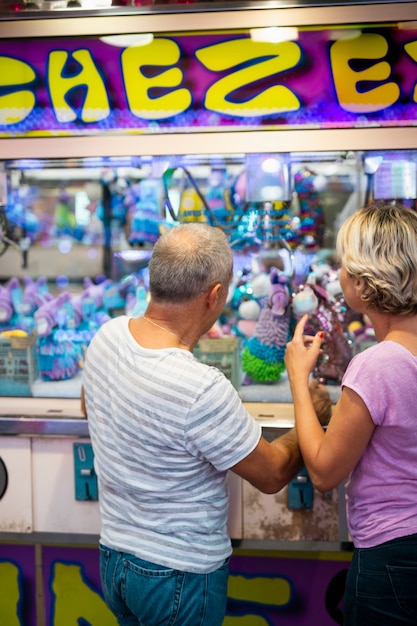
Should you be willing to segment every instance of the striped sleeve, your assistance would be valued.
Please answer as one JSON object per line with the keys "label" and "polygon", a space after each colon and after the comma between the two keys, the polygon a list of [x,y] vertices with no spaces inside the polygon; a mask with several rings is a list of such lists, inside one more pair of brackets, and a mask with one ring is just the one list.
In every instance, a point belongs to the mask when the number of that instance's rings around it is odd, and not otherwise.
{"label": "striped sleeve", "polygon": [[230,382],[222,373],[218,372],[211,381],[211,388],[202,393],[192,407],[189,413],[186,428],[186,443],[188,451],[195,456],[202,455],[218,470],[225,471],[242,460],[256,448],[261,435],[261,427],[245,409],[236,391]]}

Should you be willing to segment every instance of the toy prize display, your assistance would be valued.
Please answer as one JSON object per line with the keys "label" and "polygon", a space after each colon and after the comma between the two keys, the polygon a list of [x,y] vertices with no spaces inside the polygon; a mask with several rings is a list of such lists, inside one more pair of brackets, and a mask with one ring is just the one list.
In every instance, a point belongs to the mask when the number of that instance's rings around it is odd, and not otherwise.
{"label": "toy prize display", "polygon": [[[311,332],[324,331],[323,353],[312,376],[321,383],[338,384],[353,353],[354,344],[349,333],[349,313],[341,295],[335,289],[337,269],[320,259],[325,226],[320,191],[323,182],[310,166],[297,166],[292,173],[288,155],[247,155],[243,170],[233,173],[220,163],[211,164],[205,179],[178,161],[165,168],[159,178],[152,175],[135,182],[110,169],[104,170],[98,185],[102,192],[101,200],[97,194],[87,207],[103,224],[104,246],[111,244],[111,223],[116,222],[126,233],[126,244],[132,249],[113,252],[113,279],[105,275],[85,279],[81,291],[70,287],[70,278],[58,280],[54,290],[45,278],[13,277],[0,288],[0,333],[17,330],[33,337],[36,348],[37,374],[43,382],[71,380],[81,372],[86,349],[98,328],[116,314],[141,315],[147,309],[148,287],[140,272],[147,267],[153,245],[164,230],[178,223],[201,221],[222,229],[228,237],[235,256],[235,270],[225,310],[217,323],[195,350],[196,357],[219,366],[224,362],[228,377],[232,363],[234,385],[239,386],[279,384],[285,374],[284,352],[298,318],[304,312],[310,313],[309,328]],[[74,220],[72,195],[62,187],[56,197],[54,219],[49,228],[49,236],[75,237],[83,245],[91,245],[87,223],[81,230]],[[26,209],[37,195],[32,187],[27,195]],[[207,340],[216,339],[216,349],[208,348]],[[37,232],[46,233],[44,225]]]}

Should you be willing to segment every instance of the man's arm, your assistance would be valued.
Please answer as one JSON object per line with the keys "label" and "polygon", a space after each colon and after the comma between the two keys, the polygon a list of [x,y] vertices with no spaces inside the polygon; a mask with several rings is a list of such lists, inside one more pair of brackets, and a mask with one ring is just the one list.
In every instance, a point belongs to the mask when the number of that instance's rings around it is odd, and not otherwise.
{"label": "man's arm", "polygon": [[303,466],[303,462],[298,444],[295,428],[293,428],[270,443],[262,436],[256,448],[244,459],[230,469],[264,493],[275,493],[279,491],[290,482],[293,477]]}

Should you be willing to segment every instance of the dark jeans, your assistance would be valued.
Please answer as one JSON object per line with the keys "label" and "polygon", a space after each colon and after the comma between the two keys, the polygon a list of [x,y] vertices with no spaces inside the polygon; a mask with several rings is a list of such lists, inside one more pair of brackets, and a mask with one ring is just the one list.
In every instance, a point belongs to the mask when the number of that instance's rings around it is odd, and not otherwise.
{"label": "dark jeans", "polygon": [[222,626],[226,608],[228,574],[229,570],[227,561],[221,568],[210,574],[195,574],[180,571],[154,564],[125,553],[118,552],[100,545],[100,570],[103,593],[107,604],[118,620],[120,626],[182,626]]}
{"label": "dark jeans", "polygon": [[355,549],[347,578],[344,605],[344,626],[417,626],[417,533],[387,542],[373,548],[361,549]]}

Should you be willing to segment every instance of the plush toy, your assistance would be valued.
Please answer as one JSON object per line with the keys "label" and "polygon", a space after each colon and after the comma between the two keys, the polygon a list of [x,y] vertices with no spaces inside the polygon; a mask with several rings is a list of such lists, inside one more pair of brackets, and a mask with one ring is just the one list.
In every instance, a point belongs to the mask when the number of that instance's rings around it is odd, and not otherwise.
{"label": "plush toy", "polygon": [[323,352],[319,358],[312,374],[320,383],[335,384],[340,384],[347,366],[353,355],[353,342],[345,330],[341,317],[343,312],[328,295],[325,289],[312,283],[306,286],[300,286],[299,291],[293,294],[292,301],[292,309],[295,317],[300,317],[306,313],[310,315],[305,327],[305,334],[314,335],[321,330],[324,334],[324,339],[322,345]]}
{"label": "plush toy", "polygon": [[20,312],[25,316],[32,315],[38,307],[39,300],[36,299],[35,295],[41,296],[50,290],[48,290],[47,280],[44,275],[36,280],[34,280],[28,276],[24,276],[23,281],[24,285],[23,290],[23,298]]}
{"label": "plush toy", "polygon": [[0,286],[0,330],[18,329],[29,330],[33,328],[32,318],[24,315],[24,292],[17,277],[12,277],[9,281],[6,286]]}
{"label": "plush toy", "polygon": [[64,304],[71,301],[71,295],[67,292],[63,292],[57,297],[48,301],[43,301],[41,297],[37,296],[36,299],[39,304],[39,308],[35,311],[34,316],[36,333],[40,337],[46,337],[50,335],[55,327],[57,327],[59,323],[58,312]]}
{"label": "plush toy", "polygon": [[77,224],[74,211],[72,207],[73,199],[66,191],[65,189],[62,189],[58,196],[55,208],[55,225],[57,234],[67,234],[72,235]]}
{"label": "plush toy", "polygon": [[250,263],[250,267],[245,267],[238,273],[236,278],[230,287],[228,302],[232,309],[232,314],[234,317],[232,334],[247,339],[253,335],[261,312],[263,302],[267,299],[271,288],[270,275],[262,262],[260,262],[259,255],[252,255]]}
{"label": "plush toy", "polygon": [[[42,379],[47,381],[58,380],[65,380],[74,377],[80,369],[80,365],[83,357],[83,347],[85,343],[83,335],[77,335],[77,316],[72,294],[63,291],[59,296],[43,303],[34,314],[35,324],[37,335],[37,349],[40,375]],[[41,298],[37,294],[36,299]]]}
{"label": "plush toy", "polygon": [[300,220],[298,232],[299,242],[306,246],[313,247],[323,245],[323,241],[325,226],[323,206],[322,206],[319,193],[326,184],[326,179],[307,168],[304,167],[294,174],[294,189],[297,196],[299,207],[299,220]]}
{"label": "plush toy", "polygon": [[[40,375],[43,380],[63,380],[73,377],[79,370],[79,362],[82,355],[82,349],[77,343],[58,334],[67,329],[75,330],[75,316],[71,293],[63,292],[59,296],[41,304],[34,314],[35,326],[37,334],[37,349]],[[36,299],[41,300],[37,294]]]}
{"label": "plush toy", "polygon": [[306,314],[310,315],[314,314],[317,309],[319,304],[319,300],[312,287],[308,285],[300,285],[299,290],[292,295],[292,307],[293,315],[298,319]]}
{"label": "plush toy", "polygon": [[107,279],[94,283],[88,276],[84,280],[84,289],[81,295],[84,300],[90,297],[93,301],[95,307],[97,311],[103,307],[104,295],[107,286],[111,284],[111,280]]}
{"label": "plush toy", "polygon": [[14,310],[11,294],[10,284],[6,286],[0,286],[0,323],[2,327],[8,323],[12,317]]}
{"label": "plush toy", "polygon": [[98,276],[95,283],[87,276],[84,280],[84,289],[80,294],[72,297],[72,302],[74,310],[75,322],[75,328],[82,330],[95,331],[116,311],[120,311],[124,310],[125,304],[125,299],[121,294],[121,289],[119,284],[105,278],[101,280]]}
{"label": "plush toy", "polygon": [[230,295],[228,302],[231,308],[229,319],[233,317],[233,330],[234,334],[244,337],[249,337],[253,334],[261,309],[259,302],[254,294],[250,279],[250,275],[246,272],[242,272],[240,276],[229,291]]}
{"label": "plush toy", "polygon": [[127,224],[128,236],[128,241],[131,246],[142,245],[149,243],[154,244],[162,233],[168,226],[162,215],[161,204],[161,190],[159,182],[153,179],[145,179],[129,188],[126,192],[125,204],[128,208]]}
{"label": "plush toy", "polygon": [[209,211],[206,210],[206,216],[209,223],[215,226],[220,225],[224,228],[233,223],[234,210],[230,200],[230,185],[227,174],[225,169],[221,168],[213,168],[208,179],[208,187],[206,193],[206,201]]}
{"label": "plush toy", "polygon": [[289,339],[290,327],[290,318],[288,306],[290,300],[289,289],[289,280],[287,276],[273,269],[270,274],[271,287],[267,301],[261,312],[253,335],[247,342],[242,354],[242,368],[245,376],[242,384],[249,384],[253,382],[262,383],[271,383],[279,381],[283,372],[285,371],[284,356],[286,345]]}
{"label": "plush toy", "polygon": [[146,290],[144,286],[140,285],[137,288],[136,293],[133,299],[129,301],[129,309],[127,309],[127,314],[133,317],[137,317],[142,316],[145,312],[147,308],[148,304],[148,295]]}

